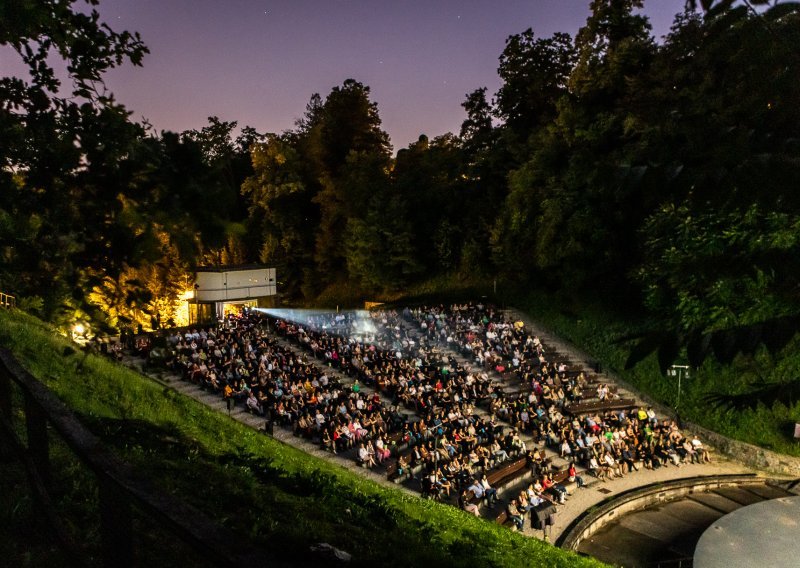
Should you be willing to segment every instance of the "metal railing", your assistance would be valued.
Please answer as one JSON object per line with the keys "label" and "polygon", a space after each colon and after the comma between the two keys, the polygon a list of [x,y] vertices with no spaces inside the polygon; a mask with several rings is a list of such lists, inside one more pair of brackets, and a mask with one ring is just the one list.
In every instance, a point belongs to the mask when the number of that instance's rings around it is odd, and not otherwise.
{"label": "metal railing", "polygon": [[[136,476],[130,467],[106,449],[100,440],[86,429],[66,406],[42,383],[21,366],[8,349],[0,347],[0,450],[13,453],[23,463],[38,510],[49,523],[62,550],[72,565],[85,565],[87,561],[64,528],[50,500],[51,478],[49,424],[75,456],[94,473],[99,487],[100,532],[103,566],[125,568],[135,565],[134,533],[132,519],[132,507],[187,544],[205,559],[218,566],[263,566],[269,555],[245,543],[231,531],[217,524],[195,508],[167,494],[153,488]],[[22,443],[16,433],[12,420],[12,382],[16,384],[23,395],[27,445]]]}
{"label": "metal railing", "polygon": [[0,306],[7,308],[16,308],[16,300],[15,296],[14,296],[0,292]]}

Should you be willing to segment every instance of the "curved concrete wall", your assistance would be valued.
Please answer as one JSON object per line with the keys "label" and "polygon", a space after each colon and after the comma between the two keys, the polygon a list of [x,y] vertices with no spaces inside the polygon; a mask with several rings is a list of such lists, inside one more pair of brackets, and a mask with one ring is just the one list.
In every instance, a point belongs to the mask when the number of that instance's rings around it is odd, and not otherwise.
{"label": "curved concrete wall", "polygon": [[582,541],[596,532],[609,522],[627,513],[643,509],[661,503],[674,500],[694,493],[707,491],[723,487],[764,484],[766,480],[752,475],[720,475],[718,476],[698,477],[678,480],[650,485],[631,490],[593,507],[566,529],[557,544],[564,549],[576,551]]}

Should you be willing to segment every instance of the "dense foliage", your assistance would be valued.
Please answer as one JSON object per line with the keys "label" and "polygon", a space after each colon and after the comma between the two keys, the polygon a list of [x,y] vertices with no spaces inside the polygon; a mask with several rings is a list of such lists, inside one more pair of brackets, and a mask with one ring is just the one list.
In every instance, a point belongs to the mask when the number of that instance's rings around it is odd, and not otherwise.
{"label": "dense foliage", "polygon": [[[166,325],[188,269],[195,264],[260,262],[278,266],[281,292],[294,301],[316,302],[392,295],[429,281],[496,278],[521,286],[533,285],[577,297],[589,294],[650,319],[628,359],[629,367],[656,350],[662,371],[683,353],[697,367],[711,355],[723,363],[765,347],[775,353],[786,346],[800,326],[800,199],[800,50],[800,9],[796,2],[715,0],[689,1],[668,35],[656,41],[638,0],[592,0],[590,17],[574,38],[562,33],[540,38],[530,29],[509,38],[499,60],[500,90],[492,95],[480,87],[465,97],[466,118],[458,135],[423,137],[394,155],[368,86],[349,78],[324,97],[314,94],[294,130],[266,135],[211,117],[208,126],[180,134],[159,133],[133,122],[102,85],[103,72],[126,61],[140,65],[147,51],[137,34],[111,31],[88,3],[50,1],[2,4],[0,44],[14,49],[29,70],[28,77],[0,79],[0,188],[6,197],[0,205],[0,287],[52,320],[84,311],[119,327],[133,321]],[[51,66],[61,60],[72,83],[66,95]]]}

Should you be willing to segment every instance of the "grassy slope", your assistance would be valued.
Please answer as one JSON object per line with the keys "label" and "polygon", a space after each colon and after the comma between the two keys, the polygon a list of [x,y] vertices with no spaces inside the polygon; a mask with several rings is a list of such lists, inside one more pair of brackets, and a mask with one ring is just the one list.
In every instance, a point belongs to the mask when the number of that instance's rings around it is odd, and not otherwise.
{"label": "grassy slope", "polygon": [[[694,372],[692,378],[682,383],[679,411],[683,418],[728,436],[790,455],[800,455],[800,444],[791,437],[792,424],[800,421],[800,401],[791,408],[780,405],[770,408],[760,407],[753,411],[729,411],[711,407],[703,398],[711,392],[738,393],[747,392],[749,384],[761,377],[769,381],[784,379],[795,379],[800,376],[800,341],[797,337],[786,349],[773,359],[765,350],[752,360],[740,357],[731,365],[725,366],[708,359],[702,367]],[[651,356],[629,371],[623,370],[630,345],[617,343],[617,339],[635,331],[640,323],[593,304],[574,305],[565,311],[562,304],[546,294],[530,292],[515,298],[512,302],[558,335],[567,339],[603,363],[606,368],[613,369],[629,382],[658,400],[675,408],[677,401],[677,380],[661,376],[655,356]]]}
{"label": "grassy slope", "polygon": [[[454,508],[408,496],[396,490],[384,488],[340,468],[270,439],[196,402],[103,359],[90,356],[81,372],[76,371],[81,354],[64,355],[67,343],[40,321],[20,313],[0,311],[0,343],[12,349],[34,375],[46,382],[101,437],[156,484],[185,499],[244,536],[273,552],[277,558],[292,559],[316,542],[328,542],[353,554],[355,565],[522,566],[600,566],[595,561],[568,554],[549,545],[514,534],[507,529],[477,519]],[[93,491],[89,475],[74,469],[65,476],[57,465],[59,498],[64,508],[79,509]],[[0,525],[16,527],[24,523],[24,491],[17,500],[0,500]],[[40,552],[20,554],[17,559],[26,564],[57,563],[46,548]],[[11,467],[0,463],[0,474],[6,484]],[[85,524],[78,524],[81,535],[90,532]],[[58,463],[69,463],[68,457],[56,455]],[[159,556],[159,564],[166,565],[169,557]],[[25,539],[24,526],[14,533]],[[0,548],[10,544],[0,538]]]}

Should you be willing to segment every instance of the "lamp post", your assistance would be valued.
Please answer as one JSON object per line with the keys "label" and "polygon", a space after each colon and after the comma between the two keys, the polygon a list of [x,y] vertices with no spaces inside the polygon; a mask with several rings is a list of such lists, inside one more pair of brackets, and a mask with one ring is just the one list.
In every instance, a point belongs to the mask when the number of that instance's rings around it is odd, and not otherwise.
{"label": "lamp post", "polygon": [[681,392],[681,384],[683,379],[690,379],[690,366],[686,365],[672,365],[667,372],[668,376],[677,377],[678,381],[677,396],[677,401],[675,407],[676,413],[680,404]]}

